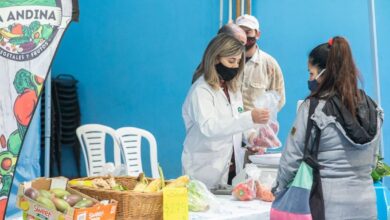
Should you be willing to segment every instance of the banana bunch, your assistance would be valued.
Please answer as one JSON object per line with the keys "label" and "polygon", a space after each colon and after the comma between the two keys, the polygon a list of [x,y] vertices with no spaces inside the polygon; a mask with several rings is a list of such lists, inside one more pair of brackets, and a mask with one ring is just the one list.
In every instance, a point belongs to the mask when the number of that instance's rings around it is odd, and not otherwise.
{"label": "banana bunch", "polygon": [[146,192],[144,193],[156,192],[160,191],[164,186],[165,188],[165,182],[162,170],[160,166],[159,165],[159,170],[160,178],[155,179],[148,183],[148,181],[145,177],[143,173],[140,173],[137,179],[138,182],[134,188],[133,191],[138,192]]}
{"label": "banana bunch", "polygon": [[155,179],[148,183],[148,181],[145,177],[143,173],[140,174],[137,179],[138,182],[134,188],[133,191],[138,192],[146,192],[144,193],[152,192],[156,192],[160,191],[165,187],[171,188],[184,187],[188,184],[190,180],[188,176],[186,175],[180,177],[174,180],[170,183],[165,186],[165,181],[164,177],[163,172],[160,166],[159,167],[159,172],[160,178]]}
{"label": "banana bunch", "polygon": [[0,35],[1,35],[5,38],[11,39],[14,38],[24,36],[19,34],[14,34],[5,30],[6,29],[0,29]]}

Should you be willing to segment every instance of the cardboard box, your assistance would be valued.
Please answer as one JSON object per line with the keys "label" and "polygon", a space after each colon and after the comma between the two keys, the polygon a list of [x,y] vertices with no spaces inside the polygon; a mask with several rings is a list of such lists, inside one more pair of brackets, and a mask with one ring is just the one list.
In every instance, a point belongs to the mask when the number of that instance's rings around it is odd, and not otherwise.
{"label": "cardboard box", "polygon": [[[59,178],[39,178],[27,183],[20,184],[18,192],[17,201],[17,207],[25,212],[24,219],[30,219],[34,216],[36,219],[49,220],[115,220],[115,217],[117,205],[117,201],[112,200],[107,204],[101,204],[98,200],[94,199],[71,188],[67,187],[67,178],[57,177]],[[50,209],[24,195],[24,190],[30,187],[32,187],[38,190],[42,189],[47,190],[55,188],[60,188],[65,189],[72,194],[77,194],[83,197],[91,200],[95,202],[94,206],[87,208],[69,208],[65,214],[59,211]]]}

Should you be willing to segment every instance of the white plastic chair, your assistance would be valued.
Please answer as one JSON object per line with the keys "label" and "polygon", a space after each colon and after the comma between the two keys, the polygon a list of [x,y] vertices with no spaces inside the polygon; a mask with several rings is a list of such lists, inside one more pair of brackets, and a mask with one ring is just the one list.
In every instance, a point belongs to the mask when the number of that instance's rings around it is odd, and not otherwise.
{"label": "white plastic chair", "polygon": [[143,172],[142,162],[141,155],[141,141],[143,137],[149,142],[150,152],[150,157],[152,176],[154,178],[159,178],[158,168],[157,149],[157,144],[155,139],[153,135],[149,132],[145,130],[133,127],[123,127],[116,130],[116,136],[120,144],[120,148],[122,152],[123,160],[125,161],[127,174],[133,176],[137,176],[138,174]]}
{"label": "white plastic chair", "polygon": [[96,176],[101,175],[102,170],[106,162],[105,150],[106,140],[106,136],[108,135],[112,137],[113,141],[114,160],[115,168],[121,165],[120,149],[118,145],[118,141],[115,136],[115,130],[109,127],[103,125],[97,124],[87,124],[81,126],[76,129],[76,133],[81,145],[84,158],[86,164],[87,176]]}

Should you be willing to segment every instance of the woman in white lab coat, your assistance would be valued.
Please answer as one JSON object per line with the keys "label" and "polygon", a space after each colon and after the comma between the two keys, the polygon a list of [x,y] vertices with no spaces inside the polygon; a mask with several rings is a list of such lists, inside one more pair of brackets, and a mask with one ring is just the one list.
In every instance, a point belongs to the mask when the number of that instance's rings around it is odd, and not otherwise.
{"label": "woman in white lab coat", "polygon": [[219,185],[224,185],[231,181],[235,174],[240,172],[243,168],[245,150],[242,146],[242,137],[248,140],[249,143],[253,143],[255,136],[251,129],[254,127],[254,123],[266,123],[269,118],[269,114],[268,110],[262,109],[256,109],[247,112],[243,112],[243,105],[242,98],[237,79],[242,72],[244,67],[245,58],[244,53],[245,47],[238,40],[231,36],[224,34],[219,34],[210,42],[204,54],[201,64],[194,74],[196,80],[190,89],[182,108],[182,114],[186,129],[186,135],[182,157],[183,172],[193,178],[201,181],[206,184],[208,188],[215,188]]}

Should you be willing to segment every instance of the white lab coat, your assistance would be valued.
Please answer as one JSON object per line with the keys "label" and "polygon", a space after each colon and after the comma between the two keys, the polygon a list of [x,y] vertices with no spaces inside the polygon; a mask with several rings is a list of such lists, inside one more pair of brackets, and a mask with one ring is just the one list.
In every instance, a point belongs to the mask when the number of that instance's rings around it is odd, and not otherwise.
{"label": "white lab coat", "polygon": [[243,112],[243,107],[242,96],[240,91],[235,92],[229,91],[231,105],[222,89],[215,90],[206,82],[202,76],[193,84],[187,96],[182,108],[182,115],[185,123],[186,131],[186,135],[182,157],[183,172],[193,178],[202,181],[209,188],[213,188],[220,184],[227,184],[229,168],[234,145],[235,160],[236,164],[236,174],[243,170],[245,149],[241,147],[243,132],[249,131],[254,125],[250,112]]}

